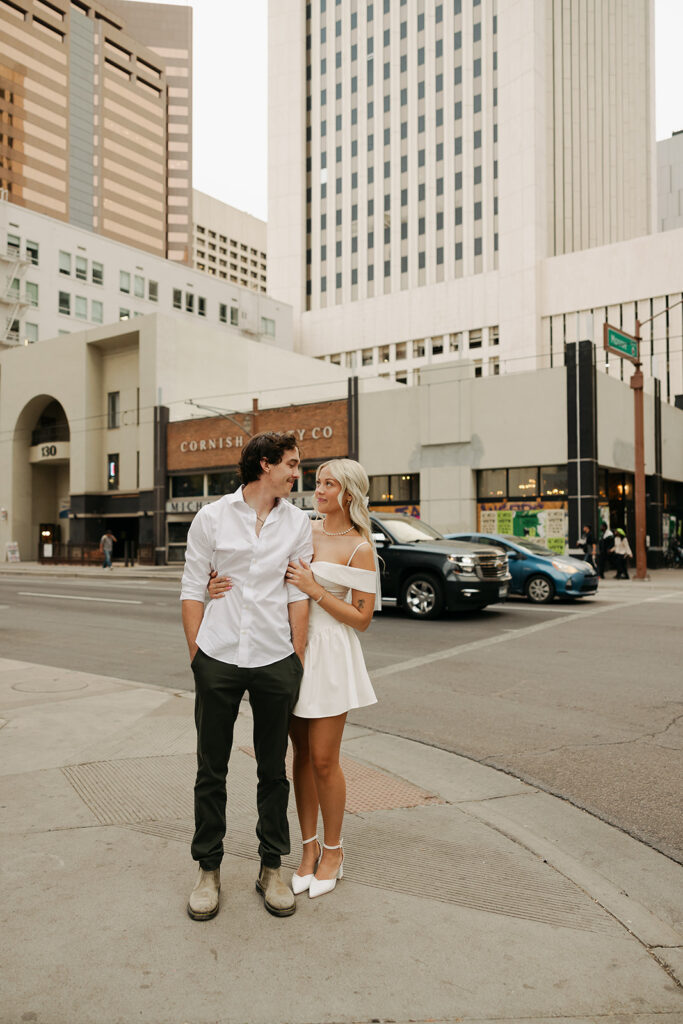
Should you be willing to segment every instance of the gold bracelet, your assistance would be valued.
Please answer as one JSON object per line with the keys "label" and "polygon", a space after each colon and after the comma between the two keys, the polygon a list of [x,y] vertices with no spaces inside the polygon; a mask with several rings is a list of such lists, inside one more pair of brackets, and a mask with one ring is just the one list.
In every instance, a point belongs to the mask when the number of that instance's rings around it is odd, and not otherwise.
{"label": "gold bracelet", "polygon": [[320,604],[324,598],[326,596],[327,592],[323,587],[321,593],[319,597],[320,598],[314,599],[316,604]]}

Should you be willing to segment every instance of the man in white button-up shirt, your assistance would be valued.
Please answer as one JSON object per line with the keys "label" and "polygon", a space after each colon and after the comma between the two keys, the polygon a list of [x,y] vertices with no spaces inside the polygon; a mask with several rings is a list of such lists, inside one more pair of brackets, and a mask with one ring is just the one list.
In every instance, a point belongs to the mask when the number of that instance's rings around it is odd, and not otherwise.
{"label": "man in white button-up shirt", "polygon": [[[270,913],[284,917],[295,911],[294,895],[280,877],[281,856],[290,852],[287,810],[289,787],[285,771],[289,718],[298,697],[308,622],[307,595],[285,582],[287,563],[301,558],[310,563],[313,549],[309,517],[286,499],[298,477],[300,460],[294,435],[259,434],[249,441],[239,462],[243,485],[234,493],[200,509],[189,530],[181,595],[184,626],[195,680],[198,772],[195,787],[195,830],[191,854],[199,864],[199,877],[188,904],[188,912],[195,920],[207,920],[217,914],[225,830],[226,778],[236,716],[244,693],[248,692],[254,720],[254,743],[258,772],[257,800],[259,851],[262,863],[257,886]],[[204,603],[210,570],[231,578],[232,587],[222,600]]]}

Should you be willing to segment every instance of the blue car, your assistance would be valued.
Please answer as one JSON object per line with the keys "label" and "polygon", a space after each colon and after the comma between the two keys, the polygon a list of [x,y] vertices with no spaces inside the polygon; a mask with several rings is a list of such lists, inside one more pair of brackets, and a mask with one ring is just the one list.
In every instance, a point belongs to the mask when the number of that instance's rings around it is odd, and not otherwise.
{"label": "blue car", "polygon": [[595,594],[598,588],[598,575],[589,563],[569,556],[556,554],[544,546],[540,538],[478,533],[456,533],[445,535],[449,539],[471,541],[500,548],[507,553],[511,577],[510,592],[523,595],[532,603],[548,603],[556,596],[576,598]]}

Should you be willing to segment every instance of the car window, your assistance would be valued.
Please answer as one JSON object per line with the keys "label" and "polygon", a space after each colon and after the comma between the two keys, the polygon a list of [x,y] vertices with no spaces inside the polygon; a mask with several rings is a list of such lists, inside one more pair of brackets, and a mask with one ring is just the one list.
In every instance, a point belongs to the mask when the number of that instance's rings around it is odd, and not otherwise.
{"label": "car window", "polygon": [[556,555],[540,542],[532,538],[522,537],[515,537],[514,542],[521,547],[533,554],[548,557],[556,557]]}
{"label": "car window", "polygon": [[408,517],[404,519],[390,519],[386,521],[386,528],[391,532],[398,543],[410,543],[438,539],[442,539],[442,535],[422,521]]}

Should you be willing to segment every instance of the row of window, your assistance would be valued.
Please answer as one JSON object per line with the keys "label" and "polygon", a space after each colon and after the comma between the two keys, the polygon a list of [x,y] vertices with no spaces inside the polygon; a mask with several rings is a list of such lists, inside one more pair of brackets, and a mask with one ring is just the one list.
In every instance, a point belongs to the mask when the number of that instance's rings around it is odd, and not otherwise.
{"label": "row of window", "polygon": [[[235,240],[231,238],[229,242],[230,247],[235,250],[239,249],[244,253],[249,252],[253,256],[259,256],[264,262],[266,259],[266,253],[258,250],[243,243],[239,243]],[[218,242],[228,245],[228,239],[225,235],[219,234],[212,230],[208,230],[203,226],[199,225],[195,225],[197,233],[214,240],[218,238]],[[211,247],[211,242],[208,246]]]}
{"label": "row of window", "polygon": [[24,250],[22,254],[22,248],[21,237],[15,234],[8,233],[7,240],[6,252],[8,256],[16,259],[25,258],[34,265],[39,265],[39,243],[27,239],[24,244]]}
{"label": "row of window", "polygon": [[[39,300],[39,288],[38,283],[26,282],[25,286],[23,299],[29,305],[37,308]],[[8,292],[8,299],[13,302],[17,302],[21,301],[21,297],[20,278],[14,278],[11,283]]]}
{"label": "row of window", "polygon": [[[172,498],[213,497],[233,492],[240,486],[241,482],[237,468],[210,472],[169,476],[169,493]],[[388,475],[370,476],[369,502],[377,504],[388,503],[419,502],[419,474]],[[302,468],[297,488],[298,491],[310,492],[315,490],[317,465],[309,465]]]}
{"label": "row of window", "polygon": [[[443,21],[443,2],[435,6],[434,10],[435,22],[440,25]],[[368,24],[374,21],[374,3],[367,3],[366,8],[366,20]],[[421,12],[416,15],[417,19],[417,31],[422,32],[425,28],[425,14]],[[358,27],[358,13],[354,10],[350,15],[350,27],[352,31]],[[462,13],[462,0],[453,0],[454,12],[456,16]],[[383,12],[386,16],[391,13],[391,0],[383,0],[382,6]],[[342,32],[342,20],[338,18],[335,22],[335,35],[340,36]],[[312,6],[309,2],[306,6],[306,18],[310,21],[312,13]],[[321,14],[325,13],[327,6],[327,0],[320,0],[320,10]],[[407,31],[407,22],[401,22],[401,32]],[[407,6],[407,0],[399,0],[399,7]],[[479,6],[482,0],[473,0],[473,7]],[[479,38],[481,26],[479,22],[479,34],[477,35],[475,24],[475,41]],[[335,6],[340,6],[342,0],[336,0]],[[494,33],[497,29],[495,15],[494,17]],[[394,6],[396,6],[396,0],[394,0]]]}
{"label": "row of window", "polygon": [[100,324],[104,322],[104,311],[103,302],[98,300],[90,300],[90,315],[88,315],[88,300],[86,296],[73,295],[68,292],[62,291],[58,291],[58,313],[65,316],[73,316],[78,319]]}
{"label": "row of window", "polygon": [[70,276],[74,275],[77,280],[88,281],[88,271],[90,270],[90,277],[91,283],[98,285],[104,285],[104,268],[102,262],[90,261],[90,268],[88,259],[84,256],[78,255],[73,256],[70,252],[64,251],[59,251],[59,275]]}
{"label": "row of window", "polygon": [[[329,361],[335,364],[350,367],[399,362],[411,358],[423,358],[428,355],[441,355],[447,352],[460,353],[481,349],[483,344],[484,328],[455,332],[445,335],[400,342],[393,344],[329,355]],[[499,329],[497,325],[488,328],[488,346],[499,346]]]}
{"label": "row of window", "polygon": [[568,495],[567,466],[550,466],[484,470],[478,472],[477,494],[479,500],[525,500],[534,498],[563,499]]}
{"label": "row of window", "polygon": [[[120,270],[119,275],[119,291],[124,294],[132,294],[137,298],[145,299],[145,280],[144,276],[137,274],[132,275],[126,271]],[[149,301],[158,302],[158,282],[151,279],[147,281],[147,297]]]}
{"label": "row of window", "polygon": [[[483,251],[483,238],[479,236],[473,239],[473,256],[481,256]],[[463,242],[456,242],[454,248],[455,262],[463,261]],[[401,256],[400,261],[400,274],[407,274],[409,270],[409,256]],[[435,259],[436,265],[442,265],[444,261],[444,247],[436,247]],[[392,260],[384,260],[383,265],[383,274],[385,278],[390,277],[392,272]],[[426,269],[426,252],[418,252],[418,269]],[[367,264],[367,281],[373,281],[375,277],[375,264]],[[335,289],[341,289],[343,284],[343,274],[339,271],[335,276]],[[326,292],[328,285],[327,275],[322,275],[320,279],[320,292]],[[358,268],[351,268],[351,285],[358,284]],[[498,251],[498,234],[494,232],[494,251]],[[307,292],[310,294],[310,287]],[[310,280],[307,285],[311,284]]]}

